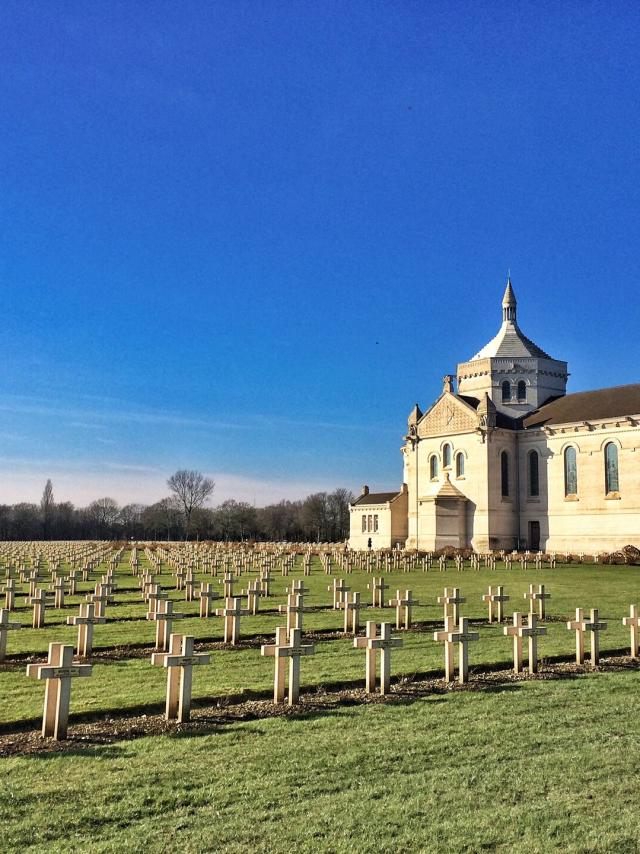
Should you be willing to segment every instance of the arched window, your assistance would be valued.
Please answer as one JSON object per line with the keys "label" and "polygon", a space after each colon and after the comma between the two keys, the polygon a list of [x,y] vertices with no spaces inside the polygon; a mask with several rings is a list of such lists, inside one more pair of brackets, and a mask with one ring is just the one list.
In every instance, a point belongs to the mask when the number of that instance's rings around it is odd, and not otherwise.
{"label": "arched window", "polygon": [[532,497],[539,497],[539,456],[536,450],[532,450],[529,454],[529,495]]}
{"label": "arched window", "polygon": [[507,452],[503,451],[501,454],[501,493],[503,497],[509,497],[509,458]]}
{"label": "arched window", "polygon": [[614,442],[610,442],[605,447],[605,486],[607,494],[619,491],[618,456],[618,449]]}
{"label": "arched window", "polygon": [[564,483],[566,496],[577,495],[577,461],[576,450],[572,445],[564,451]]}
{"label": "arched window", "polygon": [[450,443],[446,443],[443,448],[443,468],[451,468],[451,459],[452,451]]}
{"label": "arched window", "polygon": [[517,385],[517,396],[518,402],[523,403],[521,402],[526,402],[527,394],[527,389],[525,381],[519,381]]}
{"label": "arched window", "polygon": [[437,478],[438,474],[438,459],[436,455],[432,455],[430,459],[430,477],[432,480]]}
{"label": "arched window", "polygon": [[463,453],[459,452],[456,456],[456,477],[460,478],[464,476],[465,468],[465,461]]}
{"label": "arched window", "polygon": [[502,402],[509,402],[511,399],[511,385],[509,381],[506,380],[502,382]]}

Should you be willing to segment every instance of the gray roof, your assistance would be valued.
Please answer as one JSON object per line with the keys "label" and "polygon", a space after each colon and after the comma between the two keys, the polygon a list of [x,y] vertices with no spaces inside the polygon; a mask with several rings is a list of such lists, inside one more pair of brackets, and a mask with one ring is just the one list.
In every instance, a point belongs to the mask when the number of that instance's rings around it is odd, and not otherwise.
{"label": "gray roof", "polygon": [[402,493],[395,491],[397,492],[371,493],[363,494],[354,501],[352,506],[363,504],[367,505],[370,504],[380,504],[389,502]]}
{"label": "gray roof", "polygon": [[627,385],[570,394],[554,399],[523,419],[523,427],[530,428],[546,425],[596,421],[611,418],[620,418],[640,415],[640,384]]}
{"label": "gray roof", "polygon": [[524,335],[516,323],[511,321],[504,321],[497,335],[474,356],[471,361],[493,357],[516,358],[525,358],[529,357],[550,359],[550,356]]}

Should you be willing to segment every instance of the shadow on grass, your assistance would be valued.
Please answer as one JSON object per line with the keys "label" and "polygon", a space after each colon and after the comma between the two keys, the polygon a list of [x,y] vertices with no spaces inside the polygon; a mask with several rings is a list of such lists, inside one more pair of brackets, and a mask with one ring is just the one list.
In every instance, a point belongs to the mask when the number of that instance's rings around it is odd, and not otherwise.
{"label": "shadow on grass", "polygon": [[[435,672],[417,673],[399,678],[386,696],[364,693],[361,679],[324,685],[315,691],[307,688],[301,696],[300,703],[293,707],[274,705],[271,692],[250,692],[223,697],[201,697],[193,702],[191,722],[184,724],[166,721],[163,716],[164,704],[148,704],[118,710],[118,714],[93,713],[73,716],[70,738],[62,743],[43,739],[32,728],[41,724],[39,720],[22,721],[19,725],[4,726],[0,732],[0,756],[22,755],[39,757],[63,753],[76,753],[83,756],[102,755],[104,750],[121,750],[113,744],[156,735],[163,735],[175,738],[207,736],[233,729],[236,725],[276,718],[288,720],[315,719],[338,714],[352,708],[367,705],[409,706],[426,700],[437,704],[453,701],[458,691],[497,694],[517,692],[532,681],[571,680],[595,672],[593,668],[566,664],[552,666],[543,664],[538,674],[514,674],[506,669],[480,672],[480,667],[471,672],[470,681],[463,685],[447,683]],[[606,672],[638,671],[640,664],[627,658],[603,661],[599,670]],[[260,727],[255,727],[255,734],[261,734]]]}

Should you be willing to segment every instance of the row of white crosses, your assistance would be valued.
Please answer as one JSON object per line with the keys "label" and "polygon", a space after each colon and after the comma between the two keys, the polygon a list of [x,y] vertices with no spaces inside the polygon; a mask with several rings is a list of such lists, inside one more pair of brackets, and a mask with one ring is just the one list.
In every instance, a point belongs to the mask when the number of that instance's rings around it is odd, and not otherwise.
{"label": "row of white crosses", "polygon": [[[287,663],[288,659],[288,706],[298,703],[300,688],[300,657],[315,654],[315,645],[302,643],[301,629],[281,626],[276,629],[275,643],[262,645],[261,655],[275,657],[274,694],[274,703],[279,704],[285,702]],[[402,646],[402,638],[392,637],[390,623],[381,623],[379,634],[376,622],[367,621],[365,637],[354,637],[354,647],[365,649],[365,691],[370,694],[376,691],[376,658],[380,653],[380,692],[383,696],[389,693],[390,687],[391,661],[390,657],[392,648]]]}
{"label": "row of white crosses", "polygon": [[[92,666],[73,661],[73,647],[58,643],[50,643],[47,663],[27,665],[27,676],[46,681],[42,736],[63,740],[67,733],[69,710],[71,677],[91,676]],[[167,651],[152,654],[152,664],[166,667],[167,675],[166,716],[168,720],[189,721],[193,665],[209,664],[209,654],[194,654],[194,637],[171,633]],[[262,645],[261,654],[275,657],[274,702],[282,703],[285,696],[286,659],[289,659],[288,704],[298,703],[300,683],[300,656],[314,654],[315,646],[301,642],[301,628],[277,627],[275,644]],[[377,653],[380,652],[380,693],[386,695],[390,688],[390,654],[392,648],[402,646],[402,639],[392,637],[390,624],[382,623],[378,636],[376,622],[368,621],[365,636],[354,639],[354,647],[364,649],[366,656],[365,689],[369,694],[375,691]],[[454,681],[454,643],[459,647],[459,682],[464,683],[468,678],[468,643],[478,639],[478,633],[469,631],[467,618],[460,618],[457,627],[452,613],[446,613],[444,631],[434,632],[434,640],[445,642],[445,681]],[[537,672],[537,638],[546,633],[546,628],[538,625],[536,614],[530,613],[528,625],[523,625],[521,613],[513,613],[513,625],[504,627],[504,634],[513,638],[514,650],[514,672],[521,673],[523,664],[523,638],[528,639],[528,666],[531,673]],[[599,621],[597,609],[593,609],[589,620],[584,619],[581,609],[576,610],[576,620],[567,623],[567,627],[576,632],[576,659],[579,664],[584,662],[584,633],[589,630],[591,638],[591,663],[597,665],[599,651],[598,634],[607,624]],[[631,656],[637,658],[640,621],[637,606],[631,605],[629,617],[623,618],[623,624],[631,629]],[[6,648],[6,630],[20,626],[9,624],[7,609],[1,609],[0,617],[0,653]],[[449,602],[444,606],[459,606],[461,597],[448,596]],[[93,624],[85,622],[79,625],[88,629]]]}
{"label": "row of white crosses", "polygon": [[[47,664],[31,664],[27,666],[27,676],[45,681],[45,693],[42,732],[42,736],[62,740],[67,737],[70,702],[71,682],[72,677],[87,677],[92,675],[92,665],[73,661],[74,647],[60,643],[50,643]],[[167,668],[166,713],[167,720],[175,720],[180,723],[187,722],[190,716],[192,689],[192,667],[198,665],[209,664],[209,654],[194,654],[194,637],[185,635],[171,634],[167,652],[152,653],[151,664]]]}

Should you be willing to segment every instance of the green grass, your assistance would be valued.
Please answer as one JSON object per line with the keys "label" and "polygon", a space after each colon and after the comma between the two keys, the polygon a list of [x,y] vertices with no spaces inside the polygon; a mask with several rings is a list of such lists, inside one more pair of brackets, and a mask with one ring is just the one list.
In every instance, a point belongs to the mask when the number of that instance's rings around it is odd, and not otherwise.
{"label": "green grass", "polygon": [[[0,794],[4,850],[357,851],[472,851],[523,848],[533,851],[639,851],[637,805],[640,794],[638,693],[640,672],[633,669],[610,670],[547,680],[483,681],[472,668],[507,667],[512,647],[500,628],[483,624],[469,655],[476,690],[400,692],[381,702],[317,705],[292,716],[206,722],[207,709],[231,699],[270,697],[274,660],[262,658],[257,647],[212,650],[210,664],[194,673],[194,704],[198,728],[86,747],[72,741],[66,751],[3,758]],[[420,602],[413,615],[422,629],[402,634],[405,645],[392,656],[393,678],[418,679],[441,672],[442,647],[432,641],[430,622],[441,623],[442,613],[435,600],[444,585],[460,587],[467,600],[463,613],[477,623],[487,618],[480,598],[489,584],[503,584],[511,597],[506,612],[526,609],[522,596],[530,582],[544,582],[550,593],[548,635],[538,643],[542,658],[573,654],[573,636],[563,625],[577,607],[597,607],[610,626],[602,638],[602,652],[628,647],[628,632],[620,623],[630,603],[640,601],[640,568],[572,566],[543,571],[419,572],[385,576],[392,589],[409,587]],[[165,674],[145,658],[125,657],[121,660],[95,664],[92,678],[73,681],[71,725],[90,720],[120,719],[125,712],[154,715],[163,709]],[[44,686],[25,677],[23,654],[42,654],[50,640],[74,641],[76,631],[61,624],[68,614],[76,613],[80,595],[63,612],[49,611],[45,629],[11,632],[6,665],[0,665],[0,725],[5,733],[39,725]],[[347,638],[316,639],[316,655],[302,660],[302,692],[308,697],[341,686],[362,686],[365,656]],[[119,569],[118,604],[108,609],[109,624],[96,627],[95,649],[154,643],[154,625],[145,621],[136,583],[123,563]],[[209,642],[221,641],[222,619],[188,617],[175,626]],[[249,641],[272,633],[283,618],[273,612],[242,619],[241,638]],[[305,605],[328,605],[330,579],[315,564]],[[306,631],[340,630],[343,615],[324,609],[305,615]],[[275,575],[269,610],[284,600],[284,587],[301,573],[299,566],[288,579]],[[367,603],[369,575],[355,571],[346,581]],[[177,610],[192,616],[198,607],[173,590]],[[392,611],[366,610],[361,619],[392,619]],[[18,610],[11,616],[26,623],[30,612]],[[167,573],[162,585],[174,587]]]}

